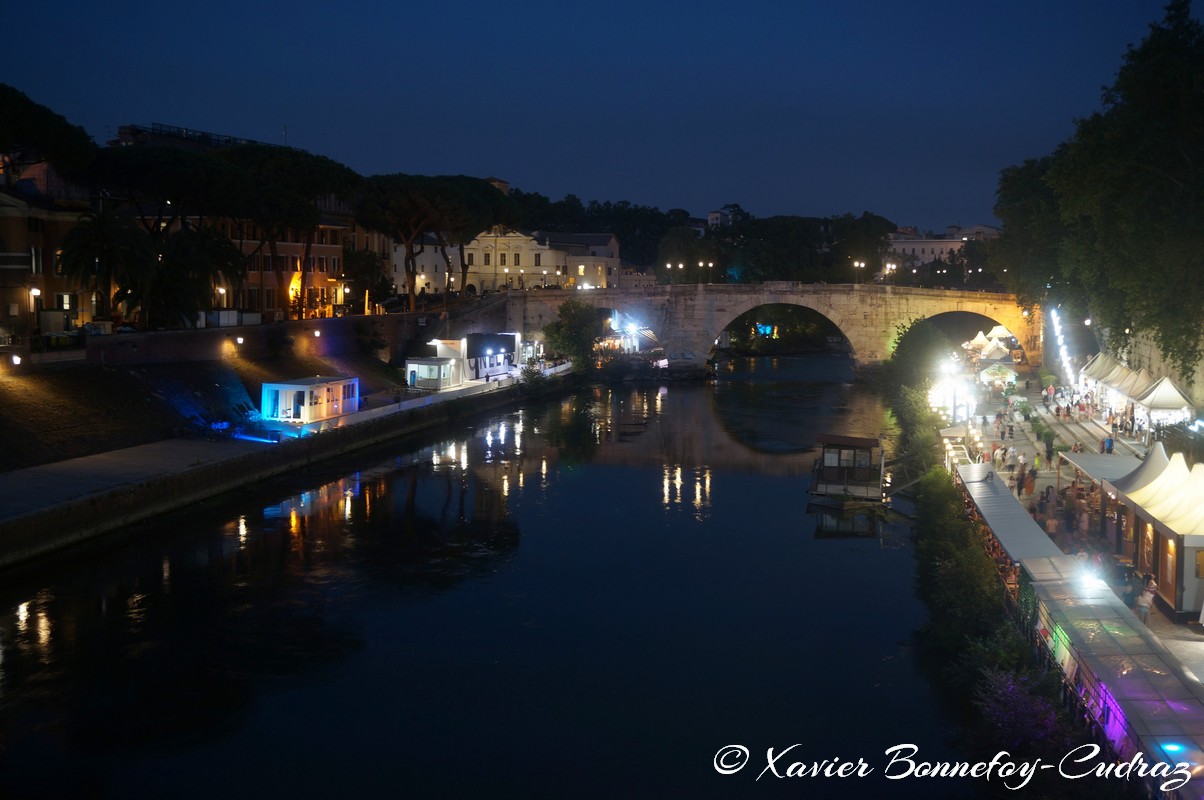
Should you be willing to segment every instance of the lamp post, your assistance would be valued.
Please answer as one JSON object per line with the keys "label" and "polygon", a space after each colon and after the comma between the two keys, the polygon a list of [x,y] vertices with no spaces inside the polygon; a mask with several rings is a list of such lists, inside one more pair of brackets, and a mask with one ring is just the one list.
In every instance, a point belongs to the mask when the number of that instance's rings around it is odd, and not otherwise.
{"label": "lamp post", "polygon": [[31,322],[30,333],[31,337],[38,329],[38,322],[37,318],[39,309],[41,292],[40,288],[34,287],[29,290],[30,298],[30,304]]}
{"label": "lamp post", "polygon": [[861,271],[866,266],[865,262],[855,260],[853,263],[854,273],[854,280],[855,284],[861,283],[860,274],[861,276]]}

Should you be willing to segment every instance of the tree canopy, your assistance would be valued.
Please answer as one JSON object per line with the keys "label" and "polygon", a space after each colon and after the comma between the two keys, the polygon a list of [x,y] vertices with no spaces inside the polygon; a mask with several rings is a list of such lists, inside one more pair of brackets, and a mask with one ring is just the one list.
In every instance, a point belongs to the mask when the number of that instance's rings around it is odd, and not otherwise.
{"label": "tree canopy", "polygon": [[566,356],[572,360],[574,371],[583,371],[589,368],[595,342],[604,332],[604,320],[607,313],[574,298],[561,303],[558,313],[558,318],[544,327],[545,340],[549,349],[554,353]]}
{"label": "tree canopy", "polygon": [[1198,314],[1204,303],[1204,284],[1198,278],[1204,265],[1204,228],[1199,225],[1204,207],[1204,30],[1190,15],[1189,0],[1171,0],[1161,22],[1153,24],[1145,40],[1129,48],[1113,83],[1103,91],[1102,110],[1077,122],[1074,135],[1048,157],[1005,170],[999,185],[996,212],[1006,227],[994,256],[1008,268],[1011,285],[1026,298],[1069,303],[1077,293],[1086,298],[1088,313],[1104,328],[1109,350],[1123,349],[1129,331],[1150,333],[1164,355],[1187,380],[1193,375],[1202,353]]}
{"label": "tree canopy", "polygon": [[12,173],[8,168],[9,158],[29,162],[45,159],[64,175],[74,176],[91,162],[97,151],[95,144],[82,127],[73,125],[60,115],[33,101],[23,93],[8,85],[0,83],[0,157],[4,158],[6,181]]}

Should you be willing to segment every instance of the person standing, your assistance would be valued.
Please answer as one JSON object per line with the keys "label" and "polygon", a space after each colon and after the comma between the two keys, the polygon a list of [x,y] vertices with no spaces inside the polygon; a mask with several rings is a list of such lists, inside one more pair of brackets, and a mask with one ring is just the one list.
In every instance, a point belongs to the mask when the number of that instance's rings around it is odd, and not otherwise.
{"label": "person standing", "polygon": [[1153,601],[1153,590],[1148,583],[1147,585],[1137,597],[1134,602],[1134,608],[1140,620],[1147,625],[1151,608]]}

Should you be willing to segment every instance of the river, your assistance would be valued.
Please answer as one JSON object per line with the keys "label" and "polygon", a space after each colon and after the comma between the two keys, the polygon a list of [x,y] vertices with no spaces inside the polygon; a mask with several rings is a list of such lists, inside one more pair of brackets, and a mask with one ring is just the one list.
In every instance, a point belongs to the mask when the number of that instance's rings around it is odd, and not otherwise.
{"label": "river", "polygon": [[[953,758],[935,690],[916,670],[910,636],[926,616],[914,595],[911,535],[898,523],[854,536],[807,509],[806,488],[817,433],[892,434],[880,398],[852,384],[848,360],[825,356],[734,361],[710,384],[601,388],[475,421],[459,429],[297,473],[126,531],[105,547],[8,572],[0,586],[0,797],[142,798],[587,797],[945,797],[956,787],[935,781],[885,780],[888,747],[912,742],[928,760]],[[781,777],[766,769],[769,750],[793,746],[775,768],[824,759],[866,764],[864,777]]]}

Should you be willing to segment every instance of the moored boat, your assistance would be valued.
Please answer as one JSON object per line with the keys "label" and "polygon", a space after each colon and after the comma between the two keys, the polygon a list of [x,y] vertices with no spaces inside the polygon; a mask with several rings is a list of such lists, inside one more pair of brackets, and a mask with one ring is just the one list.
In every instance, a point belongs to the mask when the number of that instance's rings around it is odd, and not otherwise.
{"label": "moored boat", "polygon": [[812,496],[812,503],[840,508],[851,508],[878,505],[884,501],[884,482],[883,455],[881,443],[877,438],[856,437],[833,434],[821,434],[816,442],[822,448],[814,464],[809,491]]}

